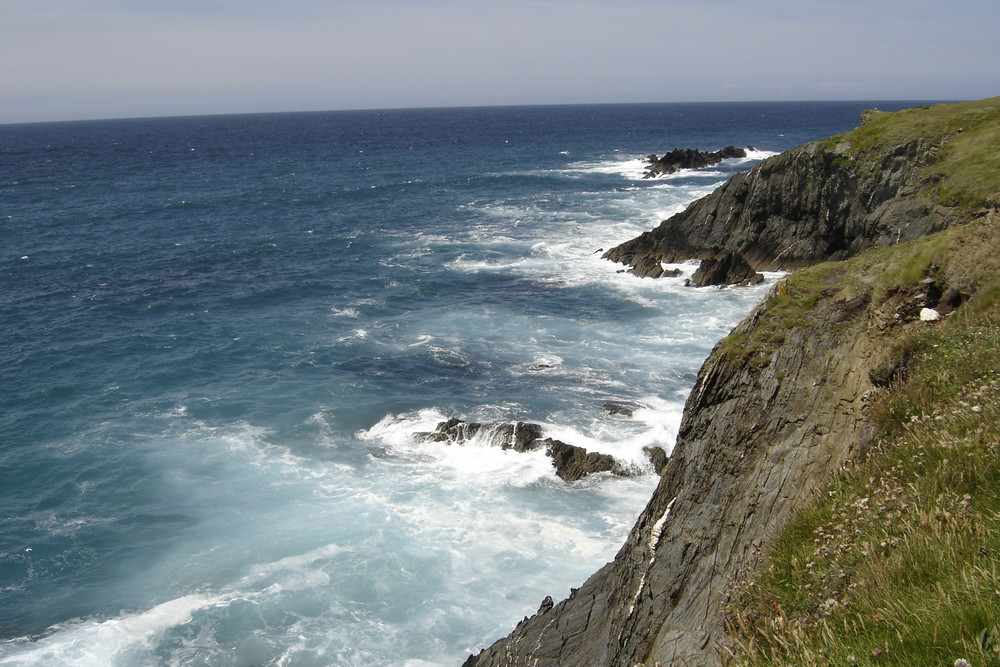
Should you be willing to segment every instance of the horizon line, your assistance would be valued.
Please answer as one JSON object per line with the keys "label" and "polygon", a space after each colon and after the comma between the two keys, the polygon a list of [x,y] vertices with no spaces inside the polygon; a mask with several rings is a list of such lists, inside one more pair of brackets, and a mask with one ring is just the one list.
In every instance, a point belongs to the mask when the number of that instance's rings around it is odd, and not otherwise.
{"label": "horizon line", "polygon": [[251,116],[334,113],[367,113],[448,110],[497,109],[557,107],[641,106],[755,104],[823,104],[890,103],[940,104],[975,101],[971,99],[875,98],[859,98],[855,99],[797,100],[728,100],[653,102],[579,102],[448,105],[431,106],[370,107],[268,111],[245,111],[126,116],[113,116],[93,118],[70,118],[54,120],[0,121],[1,126],[148,120],[158,120],[188,118],[214,118],[230,116]]}

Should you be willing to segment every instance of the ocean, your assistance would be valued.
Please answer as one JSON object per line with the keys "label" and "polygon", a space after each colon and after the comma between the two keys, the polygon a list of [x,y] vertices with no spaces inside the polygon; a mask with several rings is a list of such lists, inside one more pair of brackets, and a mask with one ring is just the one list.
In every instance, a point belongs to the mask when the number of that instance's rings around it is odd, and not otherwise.
{"label": "ocean", "polygon": [[[189,666],[454,665],[506,633],[548,595],[561,599],[614,556],[657,481],[642,448],[670,448],[698,368],[711,349],[762,297],[777,274],[750,288],[685,288],[683,278],[639,279],[600,257],[602,251],[641,233],[760,159],[805,142],[852,129],[864,108],[899,109],[919,103],[868,102],[597,105],[319,112],[0,125],[0,665]],[[416,437],[451,417],[486,422],[530,421],[543,425],[544,435],[619,458],[637,474],[627,477],[601,473],[570,484],[558,478],[544,453],[503,450],[482,437],[459,447]],[[643,181],[643,157],[677,148],[715,149],[752,145],[747,158]],[[631,418],[604,409],[608,402],[635,408]]]}

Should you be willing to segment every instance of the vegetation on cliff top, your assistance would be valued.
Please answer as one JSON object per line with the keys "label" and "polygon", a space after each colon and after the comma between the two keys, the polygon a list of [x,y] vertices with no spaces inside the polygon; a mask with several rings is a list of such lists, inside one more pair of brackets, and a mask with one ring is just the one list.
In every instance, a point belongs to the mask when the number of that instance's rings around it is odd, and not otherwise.
{"label": "vegetation on cliff top", "polygon": [[818,143],[819,147],[839,154],[843,160],[857,164],[861,173],[877,170],[883,156],[916,138],[938,148],[937,160],[923,168],[921,178],[938,203],[975,210],[985,205],[1000,206],[1000,97],[973,102],[927,106],[891,113],[869,113],[862,127]]}
{"label": "vegetation on cliff top", "polygon": [[[765,308],[758,325],[731,346],[763,363],[781,327],[807,324],[815,304],[866,304],[865,316],[854,322],[884,330],[885,363],[872,372],[877,385],[871,410],[880,434],[867,456],[839,472],[834,482],[780,535],[754,580],[742,582],[729,608],[733,638],[740,649],[731,657],[734,664],[761,665],[958,665],[1000,666],[1000,236],[1000,217],[993,211],[967,226],[955,227],[934,236],[807,269],[792,276]],[[941,323],[921,322],[912,309],[931,292],[942,297],[951,288],[957,308]]]}

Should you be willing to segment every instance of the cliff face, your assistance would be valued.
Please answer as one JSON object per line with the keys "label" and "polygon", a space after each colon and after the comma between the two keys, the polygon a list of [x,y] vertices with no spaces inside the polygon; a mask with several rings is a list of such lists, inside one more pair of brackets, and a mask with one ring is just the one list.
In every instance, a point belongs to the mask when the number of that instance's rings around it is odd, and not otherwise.
{"label": "cliff face", "polygon": [[[468,660],[467,665],[720,665],[728,649],[723,608],[735,583],[753,570],[770,542],[846,462],[864,454],[874,436],[866,410],[879,370],[892,365],[888,351],[910,328],[922,326],[920,308],[958,307],[969,280],[936,277],[936,259],[902,249],[890,260],[867,254],[855,261],[824,264],[803,270],[778,283],[764,302],[715,348],[703,366],[686,405],[675,448],[661,474],[659,485],[616,557],[558,605],[545,604],[506,637]],[[970,215],[935,204],[927,168],[946,153],[945,183],[966,166],[940,147],[942,137],[885,124],[883,136],[905,136],[866,153],[851,149],[848,142],[818,142],[770,159],[651,231],[610,251],[607,257],[633,265],[639,275],[663,261],[712,257],[726,250],[738,251],[758,269],[787,268],[848,257],[867,249],[919,237],[968,220]],[[976,121],[1000,129],[1000,103],[993,99],[987,108],[973,107]],[[993,200],[1000,174],[966,192],[982,206]],[[892,287],[882,277],[910,272],[906,288]],[[938,127],[912,114],[901,122]],[[984,142],[962,136],[972,152]],[[969,124],[971,115],[950,122]]]}
{"label": "cliff face", "polygon": [[[864,408],[871,385],[867,374],[879,357],[880,329],[868,327],[867,306],[833,299],[815,307],[810,326],[796,329],[766,359],[719,344],[703,367],[687,404],[677,444],[653,496],[615,560],[592,577],[572,597],[520,624],[510,636],[481,653],[476,665],[556,665],[717,664],[725,641],[721,608],[733,578],[752,567],[762,545],[867,439]],[[769,309],[766,302],[732,333],[738,336],[753,333]]]}
{"label": "cliff face", "polygon": [[636,275],[656,277],[661,262],[677,262],[692,259],[711,259],[726,251],[738,252],[757,270],[776,270],[797,268],[821,261],[843,259],[868,248],[918,238],[944,228],[954,215],[934,203],[925,193],[921,179],[922,169],[938,160],[939,147],[922,139],[915,139],[893,147],[876,158],[861,159],[851,155],[846,145],[828,147],[828,142],[816,142],[765,160],[748,173],[737,175],[713,193],[665,221],[655,229],[607,251],[604,257],[630,266]]}

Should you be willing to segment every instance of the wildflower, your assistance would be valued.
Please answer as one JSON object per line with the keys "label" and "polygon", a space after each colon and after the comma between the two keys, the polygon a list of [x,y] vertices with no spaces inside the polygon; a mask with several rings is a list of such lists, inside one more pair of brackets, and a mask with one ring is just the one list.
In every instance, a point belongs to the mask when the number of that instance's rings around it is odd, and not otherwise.
{"label": "wildflower", "polygon": [[832,598],[829,598],[821,604],[819,608],[821,613],[825,616],[829,616],[832,615],[840,604],[838,601]]}
{"label": "wildflower", "polygon": [[877,657],[881,656],[884,652],[885,651],[881,648],[877,647],[873,650],[873,657]]}
{"label": "wildflower", "polygon": [[954,661],[954,667],[970,667],[970,663],[965,659],[964,658],[960,658]]}

